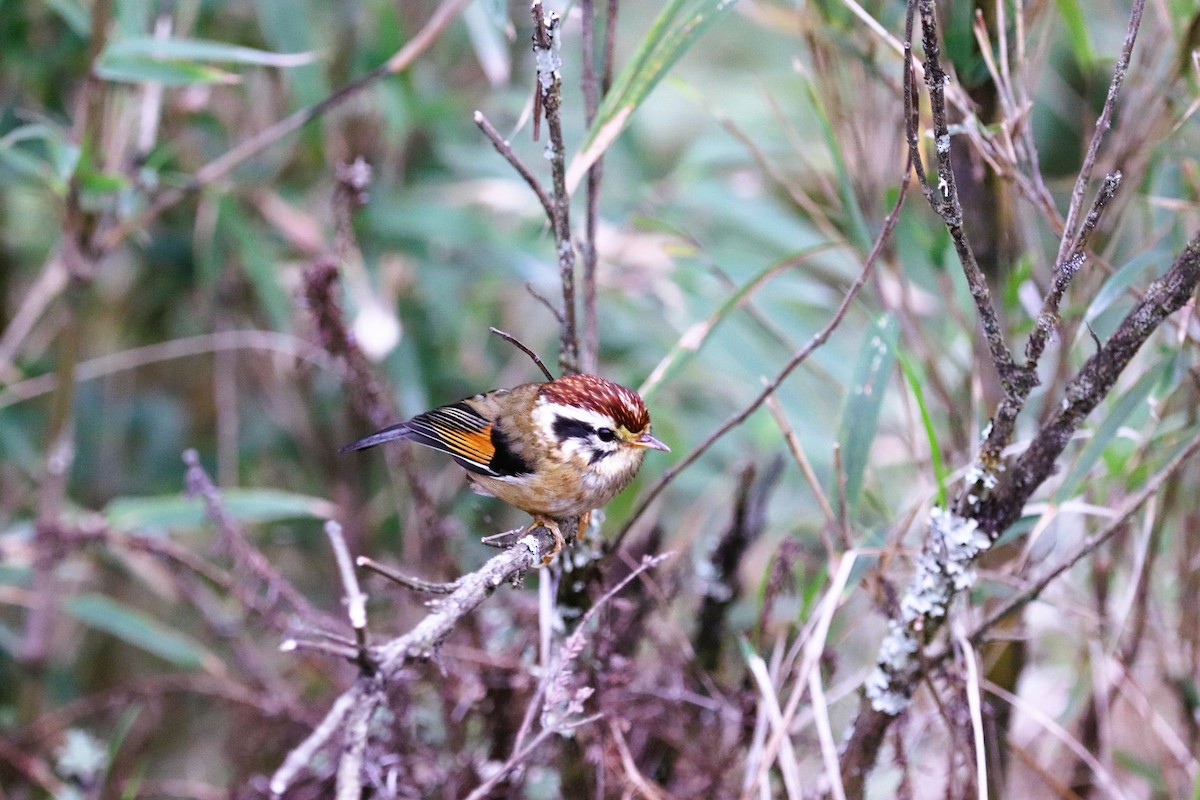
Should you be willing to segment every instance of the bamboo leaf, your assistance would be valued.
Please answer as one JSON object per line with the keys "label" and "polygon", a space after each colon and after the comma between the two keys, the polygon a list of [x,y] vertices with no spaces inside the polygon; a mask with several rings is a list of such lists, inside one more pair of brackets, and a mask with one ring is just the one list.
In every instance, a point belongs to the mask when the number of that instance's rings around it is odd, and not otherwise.
{"label": "bamboo leaf", "polygon": [[612,87],[603,100],[597,116],[580,152],[573,158],[567,172],[568,191],[573,191],[587,171],[613,142],[624,128],[633,112],[639,107],[676,62],[738,0],[670,0],[655,21],[629,62],[614,80]]}
{"label": "bamboo leaf", "polygon": [[[109,502],[104,512],[108,524],[115,529],[128,530],[148,529],[152,530],[201,527],[206,518],[202,500],[179,495],[116,498]],[[321,498],[271,489],[228,489],[222,491],[221,497],[226,508],[235,519],[248,524],[262,523],[301,518],[330,519],[336,511],[330,502]]]}
{"label": "bamboo leaf", "polygon": [[211,668],[219,665],[219,661],[196,642],[142,612],[99,594],[87,594],[68,598],[63,606],[67,613],[85,625],[110,634],[130,645],[159,657],[175,666],[187,669]]}
{"label": "bamboo leaf", "polygon": [[1095,61],[1095,51],[1091,41],[1087,26],[1086,15],[1078,0],[1057,0],[1058,9],[1067,29],[1068,39],[1077,62],[1082,65],[1088,65]]}
{"label": "bamboo leaf", "polygon": [[168,61],[139,56],[113,56],[103,55],[95,67],[96,75],[106,81],[122,83],[157,83],[167,86],[181,86],[203,84],[231,84],[239,82],[238,76],[225,70],[193,63]]}
{"label": "bamboo leaf", "polygon": [[1146,403],[1154,389],[1170,376],[1174,363],[1172,359],[1166,359],[1163,363],[1143,376],[1119,398],[1076,460],[1055,496],[1055,501],[1059,503],[1079,493],[1084,480],[1106,449],[1135,412],[1146,409]]}
{"label": "bamboo leaf", "polygon": [[311,63],[314,59],[312,52],[288,53],[279,53],[215,41],[183,38],[160,38],[149,36],[126,36],[115,40],[106,48],[102,58],[124,58],[182,62],[216,62],[234,64],[287,68]]}
{"label": "bamboo leaf", "polygon": [[943,462],[934,426],[923,393],[923,382],[916,366],[900,352],[898,359],[910,389],[917,403],[929,445],[931,460],[937,484],[938,505],[945,509],[947,502],[946,484],[947,472]]}
{"label": "bamboo leaf", "polygon": [[695,324],[685,332],[674,346],[662,359],[638,390],[642,397],[647,400],[697,353],[711,335],[736,309],[740,307],[772,277],[784,270],[798,265],[810,257],[831,249],[836,245],[820,244],[806,249],[782,261],[774,263],[760,271],[728,297],[704,320]]}
{"label": "bamboo leaf", "polygon": [[838,440],[841,449],[845,474],[847,504],[851,509],[856,506],[872,444],[876,434],[879,415],[895,357],[895,347],[898,335],[898,326],[891,316],[883,316],[872,328],[860,353],[850,393],[843,414]]}

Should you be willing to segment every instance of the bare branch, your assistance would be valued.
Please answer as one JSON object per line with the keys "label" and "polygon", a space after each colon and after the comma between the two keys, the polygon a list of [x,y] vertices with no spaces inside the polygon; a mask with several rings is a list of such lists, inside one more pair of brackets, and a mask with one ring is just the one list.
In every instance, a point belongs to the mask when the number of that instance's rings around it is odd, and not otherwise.
{"label": "bare branch", "polygon": [[467,4],[470,0],[446,0],[430,18],[426,25],[387,61],[319,101],[292,114],[244,140],[222,155],[202,166],[182,187],[165,190],[156,197],[139,213],[126,219],[106,232],[96,243],[100,252],[107,252],[118,245],[133,232],[145,226],[190,195],[223,178],[244,161],[270,147],[291,133],[339,106],[383,78],[403,71],[431,46]]}
{"label": "bare branch", "polygon": [[623,527],[612,540],[610,549],[617,550],[624,538],[657,497],[679,474],[693,463],[726,434],[742,423],[771,397],[788,376],[816,350],[823,345],[841,323],[855,298],[865,284],[894,228],[907,195],[907,179],[908,165],[905,166],[905,179],[901,183],[897,198],[864,262],[863,270],[846,292],[829,322],[794,353],[785,365],[749,404],[731,416],[682,459],[669,467],[644,493]]}
{"label": "bare branch", "polygon": [[554,207],[549,197],[534,174],[515,152],[509,142],[501,136],[495,128],[480,111],[476,111],[473,118],[475,123],[491,142],[495,148],[526,182],[541,204],[548,219],[553,220],[554,216]]}
{"label": "bare branch", "polygon": [[554,377],[542,360],[535,352],[510,333],[501,330],[490,326],[489,331],[512,344],[529,356],[542,372],[548,381],[553,381]]}
{"label": "bare branch", "polygon": [[[514,546],[486,562],[482,568],[459,579],[457,588],[436,604],[433,611],[408,633],[370,649],[369,657],[376,670],[371,673],[363,672],[353,685],[339,696],[322,722],[301,744],[291,751],[270,782],[274,796],[281,796],[316,754],[343,725],[352,709],[358,709],[345,725],[359,729],[382,702],[382,690],[386,683],[396,679],[403,668],[412,661],[430,658],[444,638],[500,586],[518,579],[529,570],[541,566],[543,556],[554,544],[554,536],[546,528],[537,527],[525,534]],[[361,757],[359,734],[351,731],[348,735],[343,761],[357,762]],[[578,519],[559,520],[564,538],[570,543],[577,535]],[[339,768],[339,787],[354,785],[349,776],[343,777]]]}
{"label": "bare branch", "polygon": [[433,582],[403,574],[379,562],[367,557],[360,556],[356,561],[357,565],[376,573],[392,581],[405,588],[415,591],[428,594],[450,594],[461,585],[461,579],[445,583]]}
{"label": "bare branch", "polygon": [[1062,264],[1070,254],[1084,249],[1078,240],[1085,235],[1084,228],[1074,231],[1082,208],[1084,195],[1103,139],[1111,125],[1111,120],[1140,26],[1145,0],[1134,0],[1121,54],[1118,58],[1102,110],[1098,119],[1075,184],[1067,214],[1057,259]]}
{"label": "bare branch", "polygon": [[[914,4],[922,20],[922,43],[925,55],[925,78],[933,119],[934,150],[937,166],[938,186],[933,187],[922,177],[922,187],[932,208],[942,219],[950,234],[977,310],[981,327],[994,365],[1006,392],[1036,383],[1036,374],[1015,364],[1005,339],[986,279],[977,261],[963,225],[963,211],[959,197],[953,168],[951,141],[947,116],[945,87],[949,79],[941,66],[936,17],[933,0],[910,0],[906,29],[906,74],[912,76],[912,16]],[[910,154],[918,176],[922,176],[918,143],[916,101],[911,90],[911,78],[905,81],[906,123]]]}
{"label": "bare branch", "polygon": [[563,296],[563,314],[560,339],[560,370],[564,375],[579,371],[579,348],[576,315],[575,270],[575,249],[572,241],[569,210],[570,200],[566,185],[565,149],[561,120],[562,86],[558,37],[560,22],[557,13],[544,14],[541,0],[534,0],[531,7],[534,24],[534,51],[537,62],[537,78],[535,93],[545,117],[549,134],[547,153],[551,171],[553,199],[553,212],[549,218],[553,228]]}
{"label": "bare branch", "polygon": [[344,538],[341,527],[337,522],[330,520],[324,526],[332,547],[340,576],[345,590],[344,602],[346,603],[348,615],[358,646],[358,660],[360,668],[368,672],[374,669],[367,658],[366,646],[366,628],[367,624],[366,609],[367,596],[361,591],[354,568],[354,565]]}

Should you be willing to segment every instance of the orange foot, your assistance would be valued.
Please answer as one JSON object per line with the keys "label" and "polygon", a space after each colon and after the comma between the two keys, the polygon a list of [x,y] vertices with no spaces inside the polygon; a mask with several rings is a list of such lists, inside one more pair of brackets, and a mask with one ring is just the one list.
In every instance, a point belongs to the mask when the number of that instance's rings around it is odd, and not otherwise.
{"label": "orange foot", "polygon": [[540,527],[549,530],[555,540],[551,552],[544,556],[541,565],[534,566],[536,568],[543,568],[551,563],[556,556],[561,552],[565,545],[565,539],[556,520],[540,515],[534,515],[534,523],[526,530],[526,534]]}

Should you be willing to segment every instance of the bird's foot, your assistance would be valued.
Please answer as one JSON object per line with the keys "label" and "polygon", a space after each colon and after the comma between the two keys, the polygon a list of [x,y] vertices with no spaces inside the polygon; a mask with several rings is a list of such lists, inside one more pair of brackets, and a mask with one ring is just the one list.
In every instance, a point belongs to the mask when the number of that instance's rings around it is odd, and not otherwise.
{"label": "bird's foot", "polygon": [[579,518],[578,525],[578,531],[576,539],[581,542],[586,544],[591,527],[591,523],[593,512],[588,510]]}
{"label": "bird's foot", "polygon": [[551,563],[556,556],[562,551],[566,543],[558,522],[550,518],[536,515],[533,523],[526,531],[531,532],[540,527],[549,531],[554,539],[552,550],[543,556],[541,565],[535,565],[535,569],[543,568]]}

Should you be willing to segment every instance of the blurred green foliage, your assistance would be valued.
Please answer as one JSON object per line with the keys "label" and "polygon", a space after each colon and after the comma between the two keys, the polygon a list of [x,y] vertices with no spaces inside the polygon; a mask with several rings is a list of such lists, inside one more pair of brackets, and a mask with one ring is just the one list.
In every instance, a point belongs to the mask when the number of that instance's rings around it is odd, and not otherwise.
{"label": "blurred green foliage", "polygon": [[[395,391],[397,416],[539,375],[524,356],[487,333],[490,325],[510,331],[553,363],[559,328],[536,294],[560,297],[553,242],[535,198],[474,127],[472,113],[482,109],[545,184],[544,142],[530,141],[528,118],[533,72],[524,7],[479,0],[402,74],[387,77],[175,205],[100,259],[71,304],[43,276],[64,250],[71,203],[99,230],[134,217],[158,191],[184,186],[196,171],[287,114],[311,105],[387,60],[425,25],[437,3],[192,0],[115,0],[107,44],[88,83],[89,16],[101,3],[0,1],[0,664],[0,732],[15,735],[90,697],[119,697],[138,681],[178,674],[242,678],[266,694],[281,692],[282,721],[241,708],[220,717],[211,734],[165,723],[187,706],[166,704],[131,721],[122,778],[187,776],[221,787],[273,768],[342,673],[274,653],[273,630],[252,659],[221,636],[248,619],[229,596],[200,609],[146,553],[77,546],[53,566],[62,606],[48,663],[28,675],[18,663],[33,589],[35,523],[43,497],[62,337],[74,318],[81,330],[80,381],[70,409],[75,451],[59,512],[66,523],[96,518],[129,537],[160,537],[218,562],[224,557],[197,501],[181,499],[184,448],[197,448],[255,543],[316,607],[337,611],[340,589],[314,518],[344,516],[355,551],[395,562],[428,550],[406,489],[379,459],[337,457],[336,447],[366,432],[335,366],[321,352],[301,291],[305,268],[325,255],[343,256],[344,307],[361,341],[376,336],[372,312],[400,325],[399,341],[378,353],[376,375]],[[656,433],[680,458],[747,402],[828,319],[857,274],[895,196],[903,165],[899,59],[841,3],[752,3],[705,19],[705,37],[679,43],[651,3],[621,5],[615,64],[657,57],[668,77],[642,75],[600,111],[602,126],[624,105],[637,108],[605,157],[599,242],[600,373],[635,388],[669,355],[676,361],[650,398]],[[942,478],[932,452],[953,471],[967,465],[992,408],[991,374],[978,358],[973,307],[948,237],[914,190],[871,282],[834,335],[777,393],[822,486],[862,546],[901,546],[912,510],[937,498]],[[1088,328],[1104,339],[1131,304],[1130,293],[1163,269],[1197,225],[1195,74],[1176,68],[1197,12],[1186,3],[1167,3],[1130,78],[1103,166],[1127,170],[1118,207],[1105,218],[1095,259],[1064,304],[1064,339],[1044,379],[1051,388],[1092,352]],[[1126,24],[1122,4],[1057,3],[1030,12],[1032,104],[1020,123],[1032,126],[1052,199],[1063,209]],[[1194,429],[1194,358],[1167,339],[1144,354],[1070,456],[1053,500],[1105,503],[1139,484]],[[737,625],[795,633],[828,577],[818,535],[827,522],[798,467],[790,462],[766,512],[765,535],[746,554]],[[675,480],[651,513],[667,549],[682,550],[673,618],[683,638],[704,582],[692,572],[728,524],[738,469],[786,450],[777,423],[759,411]],[[488,555],[476,538],[522,522],[516,512],[465,492],[457,468],[417,452],[438,510],[450,521],[447,561],[405,569],[468,572]],[[1022,250],[993,280],[1014,350],[1027,332],[1051,265],[1058,232],[1027,202],[1015,219]],[[991,80],[974,38],[971,4],[947,4],[946,49],[960,79],[972,86]],[[564,25],[567,141],[573,153],[587,142],[580,89],[578,6]],[[361,156],[373,169],[365,206],[339,231],[334,170]],[[786,614],[762,623],[769,565],[784,541],[800,542]],[[446,729],[437,701],[414,688],[409,713],[438,729],[436,747],[470,749],[487,736]],[[637,483],[608,509],[607,530],[621,527],[643,489],[672,462],[651,457]],[[848,620],[839,630],[848,664],[869,664],[878,633]],[[216,346],[214,336],[246,330],[282,334],[272,345]],[[730,645],[714,679],[734,695],[746,673]],[[263,753],[237,746],[241,714],[272,735]],[[863,4],[895,36],[904,26],[900,3]],[[1034,398],[1019,439],[1059,400],[1048,392]],[[419,612],[380,604],[387,630],[403,629]],[[140,358],[136,348],[188,341],[196,346]],[[87,99],[99,99],[95,128],[78,130]],[[98,713],[64,713],[65,726],[97,724]],[[668,3],[683,15],[720,3]],[[21,740],[49,764],[50,744]],[[868,617],[867,590],[847,601]],[[215,756],[205,765],[185,758],[189,748]],[[144,731],[166,728],[166,741],[156,747]],[[698,350],[686,335],[709,321]],[[1178,521],[1188,512],[1168,503],[1163,514]],[[30,707],[30,684],[46,689]],[[1071,516],[1064,537],[1085,524]]]}

